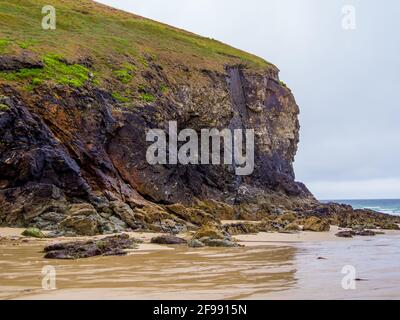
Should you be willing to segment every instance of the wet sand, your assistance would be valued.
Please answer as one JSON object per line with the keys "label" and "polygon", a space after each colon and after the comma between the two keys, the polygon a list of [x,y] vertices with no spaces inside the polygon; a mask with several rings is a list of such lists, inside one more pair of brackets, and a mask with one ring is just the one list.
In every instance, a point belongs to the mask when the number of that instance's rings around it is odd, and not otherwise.
{"label": "wet sand", "polygon": [[[261,233],[257,235],[236,236],[247,247],[230,249],[210,248],[193,249],[184,247],[161,246],[144,243],[124,257],[98,257],[73,261],[65,260],[47,260],[43,258],[43,247],[49,242],[56,242],[60,239],[32,240],[17,243],[16,237],[13,241],[15,245],[0,243],[0,299],[176,299],[180,300],[191,299],[400,299],[400,232],[392,231],[383,236],[349,239],[343,239],[333,236],[337,232],[335,228],[328,233],[303,232],[298,234]],[[357,276],[367,281],[357,282],[357,290],[343,290],[341,283],[344,276],[341,272],[344,265],[353,265],[357,271]],[[48,265],[54,266],[56,271],[56,290],[47,291],[42,288],[42,268]],[[0,236],[17,237],[22,230],[0,228]],[[134,234],[147,242],[154,234]]]}
{"label": "wet sand", "polygon": [[[262,233],[251,235],[243,235],[235,236],[236,239],[240,241],[243,245],[248,246],[255,246],[269,244],[280,245],[293,245],[297,243],[329,242],[346,242],[353,241],[356,239],[341,238],[334,236],[341,230],[336,226],[331,226],[330,232],[307,232],[309,231],[294,233]],[[399,235],[400,231],[395,231],[385,230],[385,236],[395,235]]]}
{"label": "wet sand", "polygon": [[[242,299],[250,297],[255,293],[263,294],[288,288],[294,281],[295,269],[293,265],[295,248],[253,248],[217,249],[208,248],[195,250],[182,247],[166,250],[149,251],[142,249],[124,257],[98,257],[73,261],[49,260],[43,259],[42,246],[23,246],[2,248],[2,258],[0,262],[0,299],[180,299]],[[55,266],[56,272],[56,291],[46,291],[41,288],[42,275],[40,270],[47,265]]]}

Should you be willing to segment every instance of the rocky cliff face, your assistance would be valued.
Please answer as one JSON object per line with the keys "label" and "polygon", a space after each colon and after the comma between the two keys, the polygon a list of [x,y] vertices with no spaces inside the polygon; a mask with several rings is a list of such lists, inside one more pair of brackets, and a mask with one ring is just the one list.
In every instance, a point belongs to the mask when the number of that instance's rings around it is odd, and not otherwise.
{"label": "rocky cliff face", "polygon": [[[0,160],[0,218],[3,225],[26,225],[33,224],[50,215],[51,219],[42,223],[52,227],[52,219],[59,223],[72,216],[84,221],[93,216],[93,225],[89,224],[95,234],[99,220],[106,220],[115,215],[121,219],[114,207],[121,207],[131,215],[133,227],[147,220],[152,222],[162,216],[168,217],[168,211],[159,206],[182,203],[190,207],[199,201],[213,200],[230,205],[232,209],[226,218],[235,218],[241,214],[240,207],[244,210],[243,215],[260,215],[260,211],[274,208],[271,198],[276,199],[276,207],[282,205],[292,207],[299,200],[312,201],[312,196],[302,184],[295,182],[292,164],[296,152],[299,134],[298,114],[299,110],[289,89],[280,84],[277,71],[266,73],[253,73],[240,66],[228,66],[225,73],[218,73],[202,70],[199,75],[202,79],[202,84],[188,82],[184,85],[177,85],[168,95],[157,102],[127,107],[119,104],[107,92],[91,87],[71,89],[62,86],[38,88],[28,95],[6,85],[1,87],[3,109],[0,114],[1,155]],[[149,144],[146,140],[146,132],[151,128],[166,128],[170,120],[176,120],[180,128],[192,128],[199,131],[203,128],[247,128],[255,130],[255,172],[249,176],[237,177],[230,166],[198,165],[164,165],[152,166],[147,163],[146,152]],[[155,82],[157,77],[168,79],[168,75],[160,72],[155,65],[150,72]],[[151,208],[151,213],[144,211],[135,217],[134,209]],[[82,203],[86,203],[84,213],[80,212]]]}
{"label": "rocky cliff face", "polygon": [[[152,48],[153,53],[131,54],[111,54],[112,49],[99,55],[84,48],[78,55],[69,53],[66,57],[38,54],[38,49],[13,48],[0,56],[0,225],[21,226],[33,226],[82,234],[91,234],[141,228],[161,229],[193,227],[210,220],[243,218],[248,219],[260,219],[271,213],[285,209],[297,209],[317,203],[303,184],[296,182],[292,166],[299,141],[299,109],[291,92],[279,79],[277,68],[267,63],[255,66],[259,61],[238,51],[232,56],[232,49],[221,44],[189,35],[196,40],[194,49],[188,34],[184,34],[187,43],[178,56],[174,53],[163,56],[164,49]],[[230,165],[149,165],[146,159],[146,151],[150,144],[146,140],[147,130],[154,128],[168,129],[168,121],[177,121],[179,129],[190,128],[199,132],[203,128],[255,129],[255,171],[250,176],[237,176]],[[83,6],[87,6],[87,15],[111,14],[126,28],[128,21],[146,24],[150,22],[83,0]],[[198,41],[209,41],[210,53],[201,46],[197,47]],[[154,21],[151,29],[143,31],[142,37],[154,31]],[[174,40],[183,31],[172,30]]]}

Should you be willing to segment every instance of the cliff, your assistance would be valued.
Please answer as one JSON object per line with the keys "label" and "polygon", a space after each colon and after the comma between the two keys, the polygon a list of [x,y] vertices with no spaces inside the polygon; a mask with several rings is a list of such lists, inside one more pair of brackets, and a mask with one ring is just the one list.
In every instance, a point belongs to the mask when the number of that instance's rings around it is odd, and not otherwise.
{"label": "cliff", "polygon": [[[260,219],[287,210],[304,211],[319,205],[303,184],[296,182],[292,166],[299,141],[299,109],[291,92],[279,78],[279,70],[273,65],[259,58],[216,41],[88,1],[52,1],[57,13],[57,30],[41,30],[41,8],[47,3],[36,0],[18,0],[11,3],[0,2],[0,225],[15,226],[33,226],[65,233],[92,234],[121,231],[128,229],[147,229],[156,230],[193,228],[206,222],[222,219]],[[146,160],[146,131],[155,128],[167,129],[169,121],[177,121],[179,129],[190,128],[198,132],[203,128],[255,129],[255,170],[251,176],[236,176],[230,165],[150,165]]]}

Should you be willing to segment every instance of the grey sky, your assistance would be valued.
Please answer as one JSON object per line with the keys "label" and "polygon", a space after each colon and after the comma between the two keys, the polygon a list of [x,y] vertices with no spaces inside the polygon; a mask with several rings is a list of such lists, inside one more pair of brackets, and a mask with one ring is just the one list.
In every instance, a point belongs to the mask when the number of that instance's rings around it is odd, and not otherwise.
{"label": "grey sky", "polygon": [[[281,71],[281,78],[292,90],[301,109],[301,141],[295,165],[297,179],[305,183],[319,199],[400,198],[400,107],[400,75],[400,2],[396,0],[332,0],[328,1],[314,0],[216,0],[148,0],[144,1],[120,0],[100,0],[100,2],[209,37],[215,38],[231,45],[258,55],[277,65]],[[353,5],[356,9],[356,30],[343,30],[342,25],[342,9],[343,5]]]}

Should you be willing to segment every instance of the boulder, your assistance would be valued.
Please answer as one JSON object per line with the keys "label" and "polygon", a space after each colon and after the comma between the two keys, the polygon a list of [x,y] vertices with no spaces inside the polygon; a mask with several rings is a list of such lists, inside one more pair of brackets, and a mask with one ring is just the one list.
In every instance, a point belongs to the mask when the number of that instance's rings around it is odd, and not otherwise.
{"label": "boulder", "polygon": [[160,221],[147,226],[150,230],[153,230],[157,232],[167,233],[172,234],[176,234],[174,235],[187,231],[187,227],[183,222],[179,223],[173,220],[169,219],[164,219]]}
{"label": "boulder", "polygon": [[315,217],[310,217],[305,220],[303,228],[303,231],[323,232],[327,232],[330,230],[330,226],[329,221]]}
{"label": "boulder", "polygon": [[18,56],[4,55],[0,55],[0,71],[17,71],[21,69],[26,69],[43,68],[44,66],[42,62],[37,59],[31,54],[25,54]]}
{"label": "boulder", "polygon": [[104,239],[85,241],[77,242],[59,243],[47,246],[44,250],[46,259],[74,259],[87,258],[97,256],[126,255],[126,249],[133,249],[137,247],[136,245],[137,241],[129,237],[129,235],[124,234],[103,238]]}
{"label": "boulder", "polygon": [[339,233],[335,234],[335,236],[343,238],[353,238],[353,237],[355,234],[355,232],[351,231],[340,231]]}
{"label": "boulder", "polygon": [[189,247],[194,248],[200,248],[205,247],[205,244],[199,240],[196,239],[192,239],[188,244]]}
{"label": "boulder", "polygon": [[362,231],[357,231],[356,234],[358,236],[375,236],[377,235],[376,232],[375,232],[371,230],[360,230]]}
{"label": "boulder", "polygon": [[40,238],[44,238],[46,237],[42,232],[42,231],[36,228],[28,228],[22,232],[22,235],[26,237]]}
{"label": "boulder", "polygon": [[225,247],[229,248],[236,247],[240,247],[240,245],[234,242],[224,239],[217,239],[203,238],[201,242],[203,242],[206,246],[213,247]]}
{"label": "boulder", "polygon": [[59,223],[60,227],[66,228],[76,233],[77,235],[92,236],[100,233],[100,227],[102,219],[98,213],[94,206],[88,203],[76,203],[71,206],[68,211],[66,217]]}
{"label": "boulder", "polygon": [[193,239],[200,239],[206,237],[211,239],[215,239],[224,240],[226,237],[226,235],[219,229],[214,225],[209,224],[204,226],[197,231],[193,237]]}
{"label": "boulder", "polygon": [[288,232],[296,232],[301,231],[301,229],[299,225],[295,223],[291,223],[287,225],[283,228],[283,230],[281,231]]}
{"label": "boulder", "polygon": [[285,225],[279,222],[274,221],[270,220],[264,220],[257,224],[257,225],[259,232],[275,232],[279,231],[285,227]]}
{"label": "boulder", "polygon": [[177,203],[179,204],[175,204],[166,206],[166,208],[176,216],[183,220],[191,223],[198,226],[203,225],[216,220],[212,215],[200,209],[192,208],[185,207],[184,205]]}
{"label": "boulder", "polygon": [[255,234],[259,232],[259,224],[244,222],[238,222],[240,223],[228,224],[223,225],[223,229],[227,232],[232,235],[251,234]]}
{"label": "boulder", "polygon": [[177,245],[186,244],[187,242],[187,241],[181,238],[171,235],[164,235],[156,237],[155,237],[151,239],[151,243],[155,244],[170,245]]}
{"label": "boulder", "polygon": [[123,202],[119,201],[111,201],[110,206],[113,211],[117,217],[118,217],[124,222],[131,228],[135,230],[139,228],[140,227],[135,218],[135,215],[131,207]]}
{"label": "boulder", "polygon": [[68,214],[70,216],[88,216],[92,215],[97,214],[97,210],[94,207],[94,206],[88,203],[76,203],[78,204],[73,204],[70,208]]}
{"label": "boulder", "polygon": [[348,238],[352,238],[355,236],[375,236],[379,233],[377,233],[371,230],[358,230],[356,231],[352,230],[350,231],[342,231],[336,234],[337,237]]}
{"label": "boulder", "polygon": [[287,222],[291,223],[295,221],[297,218],[295,214],[296,213],[290,212],[285,212],[284,214],[280,215],[278,219],[275,221],[283,222]]}
{"label": "boulder", "polygon": [[205,201],[200,201],[198,200],[196,204],[196,208],[200,209],[205,212],[210,216],[212,220],[218,220],[216,219],[225,220],[233,220],[237,219],[237,216],[235,208],[230,205],[226,203],[219,202],[211,199],[209,199]]}
{"label": "boulder", "polygon": [[389,222],[388,222],[381,224],[381,228],[385,230],[400,230],[400,228],[398,224]]}

